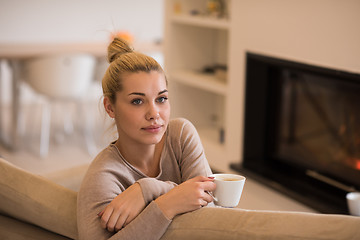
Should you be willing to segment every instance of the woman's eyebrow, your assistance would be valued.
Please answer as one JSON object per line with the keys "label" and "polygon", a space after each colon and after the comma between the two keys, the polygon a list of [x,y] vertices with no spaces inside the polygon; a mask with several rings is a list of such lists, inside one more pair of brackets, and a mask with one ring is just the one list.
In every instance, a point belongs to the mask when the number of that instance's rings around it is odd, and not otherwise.
{"label": "woman's eyebrow", "polygon": [[160,95],[166,92],[168,92],[168,90],[166,89],[164,90],[159,92],[158,95]]}
{"label": "woman's eyebrow", "polygon": [[128,96],[132,95],[136,95],[145,96],[145,95],[146,94],[137,92],[133,92],[129,94],[128,95]]}
{"label": "woman's eyebrow", "polygon": [[[128,96],[132,95],[136,95],[145,96],[145,93],[135,92],[131,92],[133,93],[128,94]],[[160,95],[164,93],[169,91],[166,89],[161,91],[157,94]]]}

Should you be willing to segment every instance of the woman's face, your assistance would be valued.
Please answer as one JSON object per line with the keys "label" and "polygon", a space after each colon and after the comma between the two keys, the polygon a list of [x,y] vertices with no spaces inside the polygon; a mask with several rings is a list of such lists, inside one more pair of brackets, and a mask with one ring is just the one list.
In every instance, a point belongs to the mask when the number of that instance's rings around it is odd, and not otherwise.
{"label": "woman's face", "polygon": [[156,71],[152,71],[149,73],[143,72],[126,74],[122,79],[123,90],[116,93],[116,100],[115,104],[110,104],[108,100],[104,100],[105,107],[110,117],[115,118],[115,122],[117,127],[120,143],[126,141],[126,143],[141,144],[155,144],[159,142],[166,130],[169,121],[170,113],[170,105],[168,99],[168,93],[164,74]]}

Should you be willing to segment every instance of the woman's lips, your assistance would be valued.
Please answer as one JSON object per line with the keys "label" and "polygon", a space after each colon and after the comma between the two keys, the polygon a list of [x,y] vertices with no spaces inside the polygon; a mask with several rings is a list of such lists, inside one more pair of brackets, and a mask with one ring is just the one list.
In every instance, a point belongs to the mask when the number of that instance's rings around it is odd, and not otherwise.
{"label": "woman's lips", "polygon": [[143,128],[142,129],[148,132],[153,133],[157,133],[161,131],[162,125],[153,125]]}

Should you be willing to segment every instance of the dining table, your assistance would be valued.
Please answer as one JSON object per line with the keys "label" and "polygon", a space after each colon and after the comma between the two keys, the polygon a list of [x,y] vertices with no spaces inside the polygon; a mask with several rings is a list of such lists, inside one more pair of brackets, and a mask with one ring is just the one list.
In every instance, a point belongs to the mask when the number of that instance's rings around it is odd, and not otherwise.
{"label": "dining table", "polygon": [[12,73],[9,75],[11,84],[10,87],[11,94],[10,120],[5,129],[4,122],[3,100],[2,91],[1,87],[3,79],[2,80],[3,73],[0,77],[0,144],[7,149],[13,151],[17,150],[19,145],[18,133],[19,129],[20,103],[20,87],[22,79],[22,65],[26,60],[40,56],[70,53],[85,53],[93,55],[98,58],[105,58],[107,51],[107,42],[72,42],[68,43],[0,43],[0,61],[6,61]]}
{"label": "dining table", "polygon": [[[1,88],[3,79],[1,79],[2,74],[0,74],[0,144],[9,150],[14,151],[18,149],[19,141],[18,137],[20,109],[20,87],[22,79],[22,65],[26,60],[40,56],[49,55],[69,53],[85,53],[93,55],[100,61],[104,61],[107,54],[107,48],[110,42],[110,41],[91,41],[87,42],[71,42],[37,43],[17,43],[0,43],[0,61],[5,61],[7,62],[11,72],[11,108],[10,125],[7,130],[9,131],[8,136],[6,136],[3,121],[4,114],[2,110],[3,103],[2,101],[3,97],[1,94],[2,90]],[[133,45],[135,50],[145,53],[161,52],[161,43],[154,41],[155,42],[148,41],[150,42],[134,42]]]}

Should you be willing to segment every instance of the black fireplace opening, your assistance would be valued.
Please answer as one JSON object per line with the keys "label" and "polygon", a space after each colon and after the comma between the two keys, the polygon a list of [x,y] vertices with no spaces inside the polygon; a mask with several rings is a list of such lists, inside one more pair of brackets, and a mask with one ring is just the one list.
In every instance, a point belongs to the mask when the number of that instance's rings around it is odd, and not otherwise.
{"label": "black fireplace opening", "polygon": [[243,160],[241,164],[233,164],[232,168],[249,175],[320,212],[348,214],[345,194],[352,191],[359,191],[360,187],[360,75],[352,73],[300,63],[247,52],[246,59],[245,125],[244,132]]}

